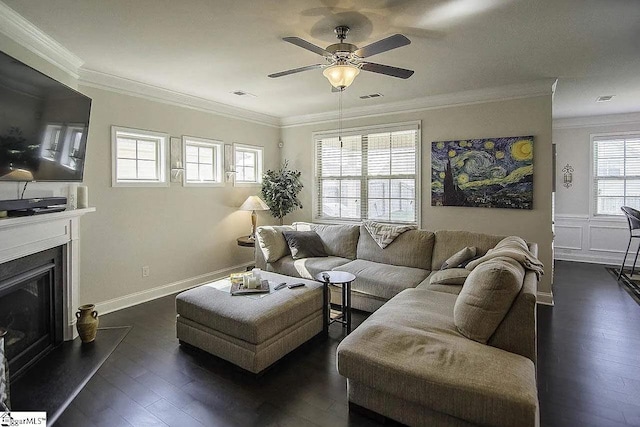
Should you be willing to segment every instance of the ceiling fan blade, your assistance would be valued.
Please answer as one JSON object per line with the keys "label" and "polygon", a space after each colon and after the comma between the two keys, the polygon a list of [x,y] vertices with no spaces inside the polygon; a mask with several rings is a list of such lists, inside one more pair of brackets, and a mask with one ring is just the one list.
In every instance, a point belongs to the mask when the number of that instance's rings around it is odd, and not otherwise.
{"label": "ceiling fan blade", "polygon": [[287,42],[291,43],[297,46],[315,53],[322,56],[329,57],[333,55],[324,49],[309,42],[298,37],[286,37],[282,39]]}
{"label": "ceiling fan blade", "polygon": [[412,70],[389,66],[375,63],[366,62],[361,65],[360,69],[367,71],[383,74],[399,78],[406,79],[410,77],[414,74],[414,71]]}
{"label": "ceiling fan blade", "polygon": [[368,45],[355,51],[355,55],[361,58],[365,58],[384,52],[407,45],[412,42],[406,37],[400,34],[396,34],[391,36]]}
{"label": "ceiling fan blade", "polygon": [[281,77],[284,76],[309,70],[311,70],[325,67],[327,65],[325,64],[316,64],[312,65],[306,66],[275,73],[268,75],[268,77],[273,78]]}

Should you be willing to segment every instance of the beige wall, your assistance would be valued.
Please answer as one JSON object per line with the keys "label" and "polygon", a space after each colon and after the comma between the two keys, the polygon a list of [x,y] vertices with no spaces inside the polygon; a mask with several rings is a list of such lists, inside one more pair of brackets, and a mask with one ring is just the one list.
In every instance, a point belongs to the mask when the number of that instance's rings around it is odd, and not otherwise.
{"label": "beige wall", "polygon": [[[279,164],[279,129],[164,104],[93,88],[81,87],[82,91],[93,99],[92,112],[85,170],[85,184],[89,186],[90,205],[97,208],[96,212],[82,217],[81,302],[101,302],[251,261],[254,252],[250,249],[237,246],[235,238],[249,233],[250,217],[248,212],[239,212],[238,208],[248,195],[259,193],[260,187],[237,188],[231,182],[222,187],[184,187],[180,184],[173,184],[168,188],[127,188],[111,186],[111,125],[137,128],[169,133],[173,137],[187,135],[221,140],[229,144],[234,142],[264,146],[264,168],[273,168]],[[267,214],[261,213],[259,223],[273,222]],[[141,272],[143,266],[149,266],[150,276],[143,279]]]}
{"label": "beige wall", "polygon": [[[422,124],[422,191],[421,216],[422,228],[433,230],[444,229],[459,229],[504,235],[515,234],[540,245],[539,255],[547,271],[539,285],[539,291],[549,293],[551,289],[552,234],[551,229],[551,197],[552,175],[551,148],[551,93],[547,96],[428,110],[417,112],[344,121],[343,128],[420,120]],[[520,210],[450,207],[431,207],[430,202],[430,181],[431,141],[509,136],[534,135],[534,210]],[[290,160],[291,166],[302,171],[302,178],[305,188],[302,198],[304,209],[289,216],[288,221],[310,221],[312,217],[313,153],[312,132],[337,129],[337,122],[286,128],[281,133],[284,144],[282,158]]]}

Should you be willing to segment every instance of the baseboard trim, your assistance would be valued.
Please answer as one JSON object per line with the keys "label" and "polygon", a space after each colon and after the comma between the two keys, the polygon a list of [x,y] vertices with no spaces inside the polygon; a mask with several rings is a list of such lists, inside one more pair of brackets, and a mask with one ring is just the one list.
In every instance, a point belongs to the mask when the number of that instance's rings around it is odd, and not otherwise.
{"label": "baseboard trim", "polygon": [[216,280],[228,275],[233,272],[247,267],[254,264],[252,261],[207,273],[146,290],[130,294],[124,296],[101,302],[96,304],[96,310],[102,315],[143,303],[178,292],[189,289],[206,282]]}
{"label": "baseboard trim", "polygon": [[[575,254],[563,253],[557,250],[554,256],[555,260],[563,261],[578,262],[598,264],[607,265],[620,265],[623,257],[623,254],[619,256],[612,257],[605,254]],[[626,261],[629,263],[629,260]]]}
{"label": "baseboard trim", "polygon": [[537,304],[550,306],[554,306],[553,296],[553,292],[540,292],[538,291],[536,295],[537,295]]}

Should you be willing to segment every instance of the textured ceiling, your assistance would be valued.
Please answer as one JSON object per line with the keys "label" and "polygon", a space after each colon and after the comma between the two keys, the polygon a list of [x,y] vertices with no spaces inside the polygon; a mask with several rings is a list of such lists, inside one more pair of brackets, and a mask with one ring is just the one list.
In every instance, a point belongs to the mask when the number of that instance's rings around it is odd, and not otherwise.
{"label": "textured ceiling", "polygon": [[[280,40],[286,36],[297,36],[324,47],[336,41],[333,29],[336,25],[348,25],[352,28],[347,41],[362,46],[395,33],[402,33],[412,40],[411,45],[375,56],[375,62],[416,70],[408,81],[362,72],[344,95],[345,109],[559,77],[554,106],[554,118],[640,111],[640,2],[633,0],[381,0],[355,1],[333,0],[234,1],[206,0],[49,0],[45,1],[3,0],[6,4],[85,61],[84,68],[90,69],[274,116],[283,117],[334,111],[338,100],[319,69],[276,79],[268,79],[266,74],[321,62],[321,57]],[[599,95],[616,95],[610,103],[595,103]],[[230,93],[241,89],[257,96],[241,98]],[[362,100],[358,97],[379,91],[385,97]]]}

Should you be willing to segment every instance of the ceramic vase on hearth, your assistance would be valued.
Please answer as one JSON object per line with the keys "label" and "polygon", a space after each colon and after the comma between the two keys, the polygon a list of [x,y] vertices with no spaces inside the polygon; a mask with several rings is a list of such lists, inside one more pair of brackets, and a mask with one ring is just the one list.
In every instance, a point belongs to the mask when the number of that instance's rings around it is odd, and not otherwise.
{"label": "ceramic vase on hearth", "polygon": [[95,339],[99,322],[97,311],[94,310],[95,306],[94,304],[87,304],[79,307],[76,313],[77,320],[76,325],[79,335],[83,343],[89,343],[94,341]]}

